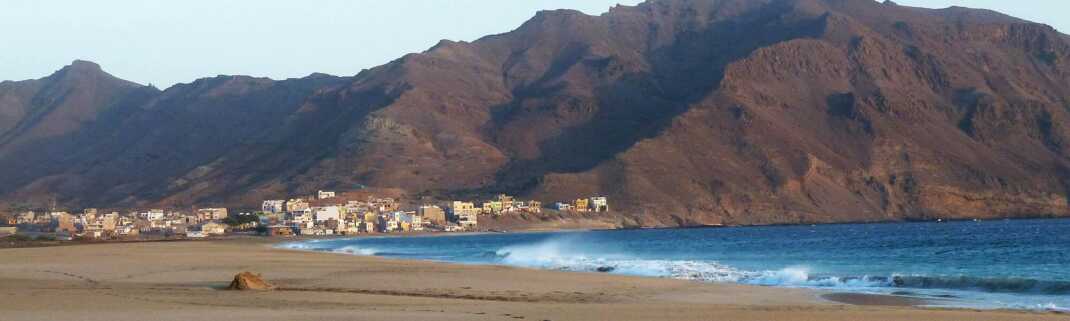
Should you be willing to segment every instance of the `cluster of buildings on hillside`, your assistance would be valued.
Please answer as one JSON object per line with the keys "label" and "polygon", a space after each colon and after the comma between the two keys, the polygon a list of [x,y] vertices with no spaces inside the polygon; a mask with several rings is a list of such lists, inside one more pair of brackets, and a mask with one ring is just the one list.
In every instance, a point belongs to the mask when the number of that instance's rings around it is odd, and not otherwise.
{"label": "cluster of buildings on hillside", "polygon": [[[480,203],[465,201],[453,201],[443,206],[428,204],[402,211],[400,202],[394,199],[370,197],[364,200],[354,200],[337,197],[335,193],[320,191],[313,200],[301,198],[283,200],[265,200],[262,204],[262,221],[272,235],[324,235],[434,231],[452,232],[477,230],[479,216],[498,216],[519,213],[541,214],[544,205],[538,201],[519,200],[512,196],[502,194],[491,200]],[[594,197],[577,204],[584,207],[581,212],[608,212],[608,205],[604,197]],[[603,204],[599,207],[590,207],[586,204]],[[574,206],[569,212],[579,207]]]}
{"label": "cluster of buildings on hillside", "polygon": [[[425,223],[422,216],[400,211],[401,204],[397,199],[370,197],[365,200],[348,200],[337,198],[335,192],[319,191],[314,198],[294,198],[286,200],[264,200],[259,215],[259,223],[267,228],[268,233],[274,236],[299,235],[336,235],[381,232],[412,231],[421,231],[430,221]],[[444,223],[444,218],[437,223]]]}
{"label": "cluster of buildings on hillside", "polygon": [[173,236],[200,237],[224,235],[229,227],[221,222],[229,217],[227,208],[215,208],[201,209],[190,212],[170,211],[155,209],[122,213],[116,211],[104,213],[92,208],[74,214],[64,211],[24,211],[7,218],[7,232],[13,234],[18,232],[33,233],[48,233],[60,240],[70,240],[75,238],[98,239],[130,238],[144,236],[157,236],[168,237]]}
{"label": "cluster of buildings on hillside", "polygon": [[553,205],[553,209],[564,212],[577,212],[581,213],[592,212],[609,212],[609,205],[606,197],[591,197],[589,198],[585,198],[577,199],[567,203],[563,202],[558,202]]}
{"label": "cluster of buildings on hillside", "polygon": [[[350,199],[329,191],[320,191],[308,197],[263,201],[260,210],[232,214],[225,208],[211,208],[191,210],[187,212],[155,209],[122,213],[116,212],[102,213],[95,209],[87,209],[77,214],[60,211],[27,211],[7,218],[7,222],[0,221],[0,236],[19,232],[42,233],[54,233],[57,239],[109,239],[152,236],[199,238],[224,235],[234,231],[253,231],[272,236],[311,235],[350,235],[364,233],[385,233],[431,231],[440,232],[472,231],[478,229],[480,216],[498,216],[522,213],[538,214],[544,210],[540,201],[526,201],[504,194],[484,202],[454,201],[438,205],[427,204],[403,210],[400,200],[373,196],[362,199]],[[567,203],[555,203],[551,208],[560,211],[573,213],[606,212],[610,208],[605,197],[591,197],[573,200]]]}

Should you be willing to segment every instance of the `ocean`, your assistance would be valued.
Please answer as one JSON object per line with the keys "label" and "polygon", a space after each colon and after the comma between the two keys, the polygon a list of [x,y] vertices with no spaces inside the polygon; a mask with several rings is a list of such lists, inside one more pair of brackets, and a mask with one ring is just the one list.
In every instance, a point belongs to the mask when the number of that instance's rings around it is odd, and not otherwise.
{"label": "ocean", "polygon": [[448,235],[423,237],[372,237],[305,241],[282,244],[284,248],[470,264],[489,264],[568,271],[597,272],[638,276],[682,279],[700,282],[725,282],[765,286],[813,288],[833,291],[907,296],[928,299],[933,307],[1070,311],[1070,220],[1017,220],[910,223],[632,230]]}

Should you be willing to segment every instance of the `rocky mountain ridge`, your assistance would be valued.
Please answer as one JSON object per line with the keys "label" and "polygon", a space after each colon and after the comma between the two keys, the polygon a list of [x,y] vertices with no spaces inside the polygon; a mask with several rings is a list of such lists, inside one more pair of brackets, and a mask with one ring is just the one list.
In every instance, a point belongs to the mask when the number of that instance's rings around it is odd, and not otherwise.
{"label": "rocky mountain ridge", "polygon": [[506,192],[551,202],[596,194],[610,196],[624,226],[682,226],[708,224],[758,224],[1043,216],[1069,216],[1070,161],[1065,146],[1070,129],[1070,41],[1054,29],[986,10],[955,8],[932,10],[859,0],[652,0],[637,6],[618,6],[597,17],[567,10],[541,12],[516,30],[469,43],[444,41],[430,49],[348,77],[321,75],[278,81],[238,76],[207,78],[161,90],[118,80],[91,63],[77,62],[44,79],[0,83],[0,168],[0,193],[7,201],[55,196],[71,206],[227,204],[255,204],[258,200],[326,189],[344,190],[364,186],[402,188],[417,196],[468,197]]}

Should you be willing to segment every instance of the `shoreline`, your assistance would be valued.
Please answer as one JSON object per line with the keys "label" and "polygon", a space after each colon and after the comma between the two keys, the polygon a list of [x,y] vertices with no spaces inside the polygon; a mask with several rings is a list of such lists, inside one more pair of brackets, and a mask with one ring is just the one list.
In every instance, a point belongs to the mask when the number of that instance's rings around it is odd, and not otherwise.
{"label": "shoreline", "polygon": [[[1043,296],[1035,297],[1025,293],[1015,293],[1024,296],[1025,303],[1002,303],[987,297],[978,298],[973,295],[985,295],[966,291],[957,294],[929,293],[922,289],[914,289],[923,292],[913,293],[910,289],[883,283],[864,287],[820,286],[796,283],[779,283],[773,284],[745,282],[698,280],[687,277],[675,278],[670,275],[656,274],[613,273],[615,266],[611,264],[604,270],[600,267],[595,271],[593,267],[579,268],[568,265],[564,267],[515,264],[492,260],[448,260],[425,258],[395,254],[372,243],[368,244],[330,243],[323,245],[312,243],[300,244],[304,241],[295,240],[275,243],[276,248],[294,251],[335,254],[348,256],[371,257],[393,260],[404,260],[450,264],[478,265],[570,273],[595,273],[659,279],[668,279],[707,284],[726,284],[786,289],[803,289],[813,291],[823,300],[852,305],[901,307],[906,306],[929,309],[973,310],[996,311],[1013,311],[1064,314],[1070,311],[1054,303],[1034,303],[1039,300],[1044,300]],[[492,235],[496,233],[466,233],[465,235]],[[342,238],[334,240],[357,240],[361,238]],[[445,235],[426,235],[423,237],[445,237]],[[543,233],[541,232],[509,232],[513,233]],[[581,230],[571,232],[594,231],[606,230]],[[398,237],[384,236],[388,238],[404,238]]]}
{"label": "shoreline", "polygon": [[[875,294],[844,292],[831,292],[818,295],[822,299],[839,303],[862,306],[908,307],[922,309],[933,309],[935,308],[926,306],[939,301],[937,300],[886,294]],[[962,310],[972,310],[963,308],[941,308],[939,309]],[[1019,310],[1007,310],[1005,311],[1017,311]],[[1024,312],[1029,310],[1020,310]]]}
{"label": "shoreline", "polygon": [[[848,305],[823,299],[815,290],[719,284],[591,273],[550,271],[497,266],[455,264],[324,253],[276,248],[281,240],[261,239],[189,242],[117,243],[38,248],[0,249],[0,311],[4,311],[5,320],[186,320],[193,318],[212,320],[394,320],[703,320],[712,318],[736,320],[967,320],[1069,320],[1065,315],[1019,311],[985,311],[922,309],[909,307]],[[223,291],[235,274],[244,271],[259,273],[280,290],[260,292]]]}
{"label": "shoreline", "polygon": [[[681,281],[699,284],[728,285],[759,288],[776,289],[788,289],[809,291],[817,299],[823,301],[858,306],[893,307],[907,307],[928,310],[995,311],[1030,313],[1041,313],[1064,314],[1068,311],[1057,309],[1008,308],[996,307],[985,308],[944,305],[940,304],[952,301],[947,298],[921,296],[897,293],[888,293],[857,292],[845,291],[841,289],[799,286],[759,285],[730,282],[718,282],[695,280],[687,280],[664,277],[620,274],[605,272],[557,270],[504,264],[484,263],[469,263],[422,259],[400,258],[351,252],[289,247],[283,246],[292,243],[299,243],[303,241],[295,242],[276,242],[270,245],[272,248],[290,251],[373,258],[403,262],[423,262],[436,264],[493,267],[499,267],[530,271],[548,271],[556,273],[602,274],[629,277]],[[422,237],[443,237],[446,235],[426,235]],[[494,233],[475,233],[465,234],[470,235],[492,234]],[[358,239],[356,238],[340,238],[344,239]]]}
{"label": "shoreline", "polygon": [[[706,282],[691,280],[680,280],[668,278],[626,275],[616,275],[625,277],[681,281],[699,284],[729,285],[753,288],[777,288],[801,290],[809,292],[815,300],[855,306],[900,307],[908,307],[917,309],[968,310],[977,310],[975,309],[946,307],[927,307],[925,306],[940,300],[888,294],[881,294],[846,292],[815,288],[750,285],[724,282]],[[443,261],[395,258],[375,255],[367,255],[354,253],[283,247],[287,242],[269,242],[264,245],[276,249],[296,252],[353,257],[361,257],[402,262],[420,262],[450,266],[464,265],[469,266],[496,267],[515,269],[521,271],[547,271],[555,273],[596,274],[615,275],[607,273],[553,270],[504,265],[505,264],[460,263]],[[990,311],[1001,311],[1030,313],[1057,312],[1055,311],[1040,311],[1005,309],[986,309]],[[298,289],[282,289],[290,291],[303,291]],[[477,235],[486,233],[471,233],[470,235]]]}
{"label": "shoreline", "polygon": [[742,228],[797,227],[849,225],[945,223],[960,222],[1024,221],[1049,220],[1070,220],[1070,217],[1024,217],[989,219],[909,220],[897,221],[893,220],[881,221],[781,224],[747,225],[713,225],[687,226],[595,228],[597,227],[549,229],[538,228],[530,229],[523,228],[508,230],[498,230],[459,232],[416,232],[394,233],[366,233],[351,235],[273,237],[243,233],[239,234],[233,234],[221,237],[195,238],[164,238],[93,240],[87,241],[40,241],[36,240],[23,242],[14,246],[7,246],[4,241],[11,234],[0,238],[0,249],[11,248],[32,248],[102,244],[143,243],[160,242],[187,242],[226,241],[238,239],[266,239],[280,242],[287,241],[295,241],[351,239],[374,237],[435,237],[498,234],[545,233],[559,233],[601,231],[666,230],[679,229],[719,229]]}

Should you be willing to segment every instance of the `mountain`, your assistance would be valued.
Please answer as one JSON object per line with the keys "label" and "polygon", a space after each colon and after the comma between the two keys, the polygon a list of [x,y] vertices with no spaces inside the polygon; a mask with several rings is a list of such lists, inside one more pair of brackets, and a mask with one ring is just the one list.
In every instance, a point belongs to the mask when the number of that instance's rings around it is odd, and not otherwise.
{"label": "mountain", "polygon": [[279,81],[225,75],[159,90],[116,79],[89,62],[77,62],[44,79],[0,84],[0,195],[11,201],[54,196],[70,206],[107,206],[216,204],[251,205],[263,198],[363,186],[401,188],[415,195],[467,197],[506,192],[551,202],[595,194],[608,195],[624,226],[681,226],[707,224],[757,224],[1044,216],[1070,216],[1070,40],[1050,27],[985,10],[961,8],[923,9],[865,0],[651,0],[637,6],[618,6],[597,17],[570,10],[543,11],[514,31],[470,42],[443,41],[432,48],[346,78],[321,75]]}

